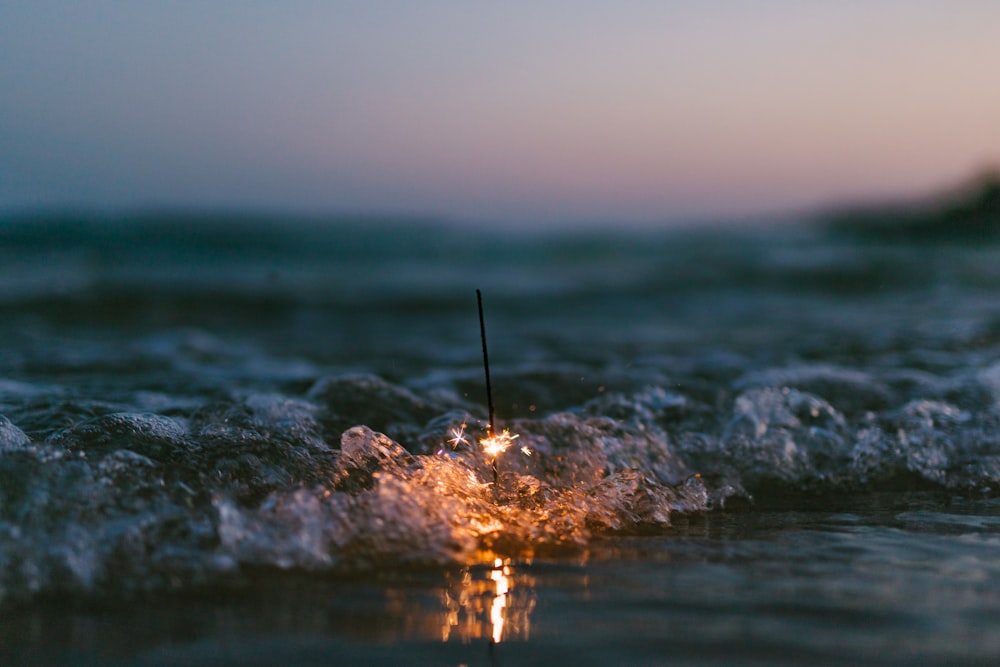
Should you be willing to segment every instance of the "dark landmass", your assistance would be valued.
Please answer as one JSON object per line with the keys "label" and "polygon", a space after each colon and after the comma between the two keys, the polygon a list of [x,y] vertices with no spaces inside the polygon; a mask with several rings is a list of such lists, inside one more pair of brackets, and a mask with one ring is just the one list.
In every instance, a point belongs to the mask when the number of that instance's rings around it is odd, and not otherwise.
{"label": "dark landmass", "polygon": [[881,205],[852,207],[835,212],[824,217],[824,223],[833,234],[864,240],[899,242],[939,242],[946,241],[964,243],[1000,240],[1000,170],[992,170],[981,175],[962,187],[920,202],[900,202]]}

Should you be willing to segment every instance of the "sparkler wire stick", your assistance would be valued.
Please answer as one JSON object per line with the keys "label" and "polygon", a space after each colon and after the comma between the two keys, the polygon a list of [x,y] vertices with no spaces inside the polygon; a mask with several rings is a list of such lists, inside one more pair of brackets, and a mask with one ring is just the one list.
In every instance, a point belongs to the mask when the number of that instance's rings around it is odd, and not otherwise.
{"label": "sparkler wire stick", "polygon": [[[477,289],[476,291],[481,335],[486,387],[489,417],[489,423],[488,438],[492,439],[496,437],[495,426],[495,415],[492,397],[492,393],[489,370],[489,365],[487,345],[483,311],[481,290]],[[491,462],[495,486],[498,482],[498,472],[496,455],[494,454]]]}
{"label": "sparkler wire stick", "polygon": [[489,369],[489,363],[486,336],[483,312],[482,297],[481,292],[478,288],[476,291],[478,306],[482,345],[486,387],[489,416],[489,430],[488,434],[490,438],[495,437],[495,416],[493,403]]}

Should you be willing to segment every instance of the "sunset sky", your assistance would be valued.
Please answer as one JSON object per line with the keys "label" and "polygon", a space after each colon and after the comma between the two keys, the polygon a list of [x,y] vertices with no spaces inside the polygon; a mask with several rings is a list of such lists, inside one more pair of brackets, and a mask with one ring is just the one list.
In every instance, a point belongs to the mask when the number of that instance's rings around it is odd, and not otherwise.
{"label": "sunset sky", "polygon": [[110,210],[145,206],[429,216],[468,221],[649,223],[767,216],[845,201],[914,195],[954,184],[1000,161],[1000,6],[996,0],[645,1],[603,2],[358,1],[68,2],[6,0],[0,6],[0,210],[69,206]]}

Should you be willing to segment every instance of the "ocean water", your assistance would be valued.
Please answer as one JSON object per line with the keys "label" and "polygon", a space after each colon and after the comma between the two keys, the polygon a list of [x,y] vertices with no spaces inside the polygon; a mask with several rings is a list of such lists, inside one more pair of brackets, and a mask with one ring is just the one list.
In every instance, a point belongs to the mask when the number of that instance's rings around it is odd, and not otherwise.
{"label": "ocean water", "polygon": [[[5,664],[553,664],[836,664],[993,665],[1000,655],[1000,243],[973,240],[920,242],[841,235],[813,224],[675,231],[510,231],[458,228],[429,221],[317,220],[167,215],[117,219],[67,215],[0,222],[0,659]],[[489,424],[475,289],[483,291],[497,429],[510,434],[495,464],[482,445]]]}

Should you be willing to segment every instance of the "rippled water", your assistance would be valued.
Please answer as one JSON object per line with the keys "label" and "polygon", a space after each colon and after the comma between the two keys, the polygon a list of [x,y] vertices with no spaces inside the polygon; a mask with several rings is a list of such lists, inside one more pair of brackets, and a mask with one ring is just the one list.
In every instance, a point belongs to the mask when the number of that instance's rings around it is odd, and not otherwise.
{"label": "rippled water", "polygon": [[[569,656],[584,664],[850,664],[989,664],[997,655],[1000,452],[1000,245],[871,243],[804,228],[657,233],[488,234],[424,224],[173,218],[29,220],[0,225],[0,567],[1,650],[18,662],[141,662],[330,662],[331,656],[394,663],[407,656],[443,664],[546,663]],[[481,446],[487,421],[475,289],[484,291],[498,426],[518,436],[497,459],[498,481]]]}

